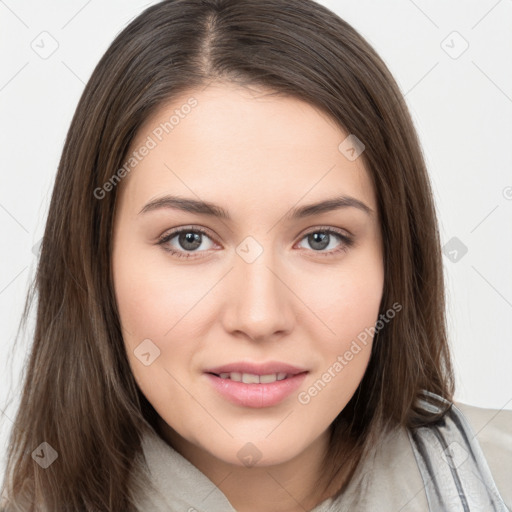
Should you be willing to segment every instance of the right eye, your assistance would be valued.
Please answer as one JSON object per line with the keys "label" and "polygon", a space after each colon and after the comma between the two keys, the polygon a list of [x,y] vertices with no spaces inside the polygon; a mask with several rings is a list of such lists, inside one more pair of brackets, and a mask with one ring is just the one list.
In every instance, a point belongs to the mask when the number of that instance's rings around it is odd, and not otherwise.
{"label": "right eye", "polygon": [[[204,242],[204,237],[211,241],[211,239],[203,228],[196,227],[188,227],[184,228],[178,228],[166,233],[161,237],[159,239],[157,243],[163,247],[163,249],[175,256],[183,258],[191,258],[195,257],[194,252],[206,252],[202,250],[198,250]],[[174,246],[169,243],[176,238],[176,243]]]}

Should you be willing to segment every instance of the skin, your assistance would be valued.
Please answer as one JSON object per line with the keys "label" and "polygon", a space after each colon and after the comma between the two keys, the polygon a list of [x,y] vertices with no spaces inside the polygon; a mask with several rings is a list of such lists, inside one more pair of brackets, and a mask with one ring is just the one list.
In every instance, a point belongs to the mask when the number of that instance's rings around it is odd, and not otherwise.
{"label": "skin", "polygon": [[[361,157],[351,162],[337,148],[347,135],[326,114],[299,99],[274,95],[260,89],[217,83],[203,90],[190,91],[162,107],[139,129],[130,150],[139,148],[156,127],[193,96],[199,102],[118,185],[112,261],[115,291],[128,359],[138,385],[160,416],[159,435],[217,484],[237,511],[288,512],[310,510],[328,496],[319,496],[316,481],[327,444],[330,424],[350,400],[367,369],[372,340],[307,404],[299,403],[298,394],[314,385],[360,333],[377,322],[384,281],[382,243],[375,192]],[[216,392],[203,372],[207,368],[240,360],[256,362],[283,361],[309,370],[301,388],[274,407],[250,408],[232,404]],[[164,207],[138,214],[147,202],[167,194],[210,201],[229,211],[232,221]],[[292,221],[282,217],[294,208],[344,194],[355,197],[372,209],[371,216],[356,208],[343,208]],[[173,228],[199,226],[208,230],[196,252],[175,237],[165,245],[194,257],[189,259],[175,257],[156,242]],[[345,243],[333,234],[327,247],[318,249],[306,235],[330,227],[354,238],[354,246],[335,253]],[[147,367],[133,353],[144,339],[149,339],[160,349],[160,355]],[[256,240],[264,252],[250,264],[235,251],[248,235]],[[261,459],[253,467],[246,467],[236,453],[250,441],[261,453]]]}

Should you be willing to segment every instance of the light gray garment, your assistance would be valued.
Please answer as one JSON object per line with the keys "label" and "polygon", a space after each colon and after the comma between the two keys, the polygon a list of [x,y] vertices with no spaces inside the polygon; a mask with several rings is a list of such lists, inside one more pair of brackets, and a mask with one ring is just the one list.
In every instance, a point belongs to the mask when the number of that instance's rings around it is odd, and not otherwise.
{"label": "light gray garment", "polygon": [[[406,429],[401,429],[387,435],[375,450],[374,456],[358,467],[345,492],[335,500],[331,498],[321,503],[310,512],[342,512],[346,511],[369,512],[455,512],[480,511],[491,512],[512,510],[512,411],[480,408],[458,403],[438,428],[421,428],[414,436]],[[143,448],[155,489],[138,497],[137,505],[141,512],[236,512],[224,494],[200,471],[153,432],[143,438]],[[443,447],[445,442],[451,447]]]}

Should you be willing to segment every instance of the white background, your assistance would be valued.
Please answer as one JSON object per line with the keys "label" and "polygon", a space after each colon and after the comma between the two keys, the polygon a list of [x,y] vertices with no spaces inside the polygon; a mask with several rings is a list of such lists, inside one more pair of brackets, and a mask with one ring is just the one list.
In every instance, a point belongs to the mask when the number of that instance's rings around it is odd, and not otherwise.
{"label": "white background", "polygon": [[[432,1],[393,0],[384,2],[334,0],[321,2],[350,23],[371,43],[389,67],[403,91],[417,127],[434,188],[443,245],[456,236],[469,250],[455,262],[443,255],[447,290],[449,331],[457,379],[456,400],[483,407],[512,409],[512,120],[512,0]],[[76,104],[93,69],[115,36],[149,4],[142,0],[16,2],[0,0],[0,138],[1,144],[0,199],[0,448],[5,445],[20,392],[19,378],[24,358],[28,355],[29,337],[22,338],[13,357],[13,344],[29,280],[34,276],[36,257],[32,250],[42,236],[54,179],[63,144]],[[44,36],[47,50],[55,39],[58,49],[45,60],[32,49]],[[458,58],[454,58],[465,46],[464,40],[470,45]],[[0,468],[4,466],[4,448],[0,454]],[[14,400],[5,408],[8,396]]]}

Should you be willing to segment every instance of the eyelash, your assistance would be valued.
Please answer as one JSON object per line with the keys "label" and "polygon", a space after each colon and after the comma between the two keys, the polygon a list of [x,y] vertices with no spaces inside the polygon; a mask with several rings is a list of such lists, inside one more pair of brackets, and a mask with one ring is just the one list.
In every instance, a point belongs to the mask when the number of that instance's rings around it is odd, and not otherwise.
{"label": "eyelash", "polygon": [[[164,246],[167,243],[181,233],[200,233],[205,235],[209,238],[212,238],[207,231],[200,227],[186,227],[184,228],[179,228],[163,235],[159,238],[157,244],[162,246],[164,250],[179,258],[184,258],[188,259],[195,258],[194,252],[177,251]],[[342,243],[339,248],[327,252],[321,251],[311,251],[325,257],[333,256],[341,252],[347,252],[354,244],[354,239],[333,228],[319,227],[306,233],[302,236],[301,241],[310,234],[321,233],[338,236]],[[204,251],[196,251],[199,252],[206,252]]]}

